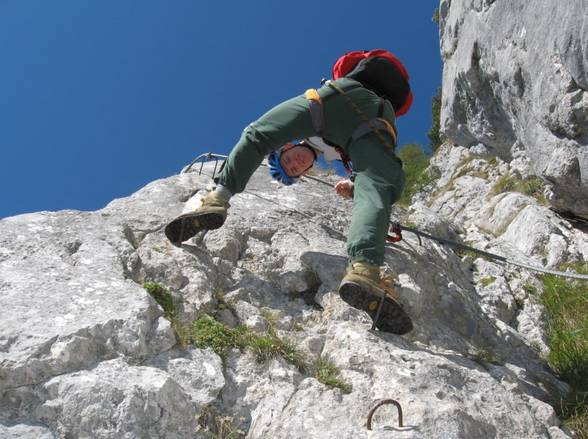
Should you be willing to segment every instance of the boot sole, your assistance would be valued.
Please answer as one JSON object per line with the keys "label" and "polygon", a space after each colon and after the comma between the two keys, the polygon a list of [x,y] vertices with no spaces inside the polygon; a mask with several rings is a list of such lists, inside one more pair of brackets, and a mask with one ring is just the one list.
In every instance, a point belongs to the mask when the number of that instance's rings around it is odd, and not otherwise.
{"label": "boot sole", "polygon": [[[378,320],[376,323],[376,328],[381,331],[401,335],[408,333],[413,329],[413,325],[412,321],[399,303],[390,297],[385,297]],[[358,284],[353,282],[345,282],[340,285],[339,291],[340,297],[349,305],[357,309],[367,312],[371,319],[375,320],[377,314],[381,299],[380,297],[367,291]]]}
{"label": "boot sole", "polygon": [[226,219],[221,215],[216,213],[189,213],[180,216],[169,223],[165,228],[165,234],[171,243],[177,246],[181,246],[181,243],[193,237],[199,232],[203,230],[211,230],[220,228]]}

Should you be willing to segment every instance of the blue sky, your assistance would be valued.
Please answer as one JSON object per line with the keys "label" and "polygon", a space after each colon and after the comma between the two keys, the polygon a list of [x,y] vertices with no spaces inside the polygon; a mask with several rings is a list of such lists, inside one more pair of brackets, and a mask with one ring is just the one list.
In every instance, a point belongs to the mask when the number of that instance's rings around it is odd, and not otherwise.
{"label": "blue sky", "polygon": [[382,0],[360,3],[355,0],[321,1],[260,1],[133,0],[0,0],[0,218],[28,212],[66,209],[97,210],[113,199],[127,196],[155,179],[171,176],[202,152],[228,153],[246,125],[283,100],[320,85],[321,78],[329,76],[333,62],[345,51],[384,48],[396,54],[409,70],[415,101],[410,113],[398,120],[400,145],[412,142],[428,145],[427,132],[431,125],[431,99],[440,85],[442,66],[439,54],[438,27],[430,20],[439,0],[404,1]]}

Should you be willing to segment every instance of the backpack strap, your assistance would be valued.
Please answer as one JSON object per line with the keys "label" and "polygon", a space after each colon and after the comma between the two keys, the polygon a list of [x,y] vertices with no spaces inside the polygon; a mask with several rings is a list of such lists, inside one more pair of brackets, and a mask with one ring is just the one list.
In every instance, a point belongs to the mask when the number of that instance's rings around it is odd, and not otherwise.
{"label": "backpack strap", "polygon": [[[308,103],[313,126],[318,136],[323,137],[325,126],[324,112],[322,100],[316,89],[309,89],[304,93]],[[328,145],[333,147],[339,154],[347,173],[352,173],[351,162],[349,158],[342,148],[329,142],[325,141]]]}
{"label": "backpack strap", "polygon": [[[367,126],[368,130],[376,134],[381,142],[394,154],[397,138],[396,131],[393,124],[381,117],[373,119],[369,119],[365,114],[349,97],[345,91],[334,82],[329,80],[325,84],[334,89],[340,94],[345,97],[350,106],[364,121],[356,130],[362,129],[363,125]],[[392,137],[394,143],[390,143],[382,134],[380,129],[373,124],[377,121],[385,124],[385,131],[389,133]],[[383,104],[381,100],[378,112],[383,111]],[[354,139],[353,134],[347,144],[349,145]],[[355,138],[361,137],[360,135]]]}
{"label": "backpack strap", "polygon": [[325,122],[322,102],[321,98],[316,89],[308,89],[305,93],[305,97],[308,103],[313,126],[318,136],[322,137],[325,127]]}

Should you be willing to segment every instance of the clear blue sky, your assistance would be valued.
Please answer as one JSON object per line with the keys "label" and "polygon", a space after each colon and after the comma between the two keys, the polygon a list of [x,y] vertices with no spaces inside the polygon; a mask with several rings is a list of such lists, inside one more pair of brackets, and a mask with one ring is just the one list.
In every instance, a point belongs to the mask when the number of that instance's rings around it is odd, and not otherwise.
{"label": "clear blue sky", "polygon": [[97,210],[113,199],[127,196],[153,180],[173,175],[202,152],[228,153],[246,125],[283,100],[320,85],[321,78],[329,77],[332,64],[344,51],[385,48],[396,54],[408,68],[415,99],[411,113],[399,119],[400,143],[429,144],[426,134],[431,125],[431,99],[441,82],[438,29],[431,19],[439,0],[398,1],[392,0],[283,1],[111,0],[0,0],[0,218],[28,212],[66,209]]}

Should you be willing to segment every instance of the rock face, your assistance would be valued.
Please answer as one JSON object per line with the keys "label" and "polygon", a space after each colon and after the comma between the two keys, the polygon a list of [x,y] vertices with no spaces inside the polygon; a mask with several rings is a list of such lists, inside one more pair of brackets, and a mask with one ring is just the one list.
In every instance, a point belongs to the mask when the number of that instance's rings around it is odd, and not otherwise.
{"label": "rock face", "polygon": [[[351,207],[328,187],[309,180],[287,188],[275,184],[263,169],[255,173],[245,193],[233,197],[229,217],[223,228],[201,234],[177,249],[164,238],[163,225],[193,205],[210,184],[208,176],[188,173],[153,182],[128,198],[116,200],[98,212],[39,212],[0,220],[0,437],[15,438],[208,438],[211,432],[253,439],[288,438],[560,438],[567,437],[550,403],[567,388],[546,366],[542,306],[522,285],[536,281],[531,273],[459,254],[429,240],[419,241],[411,235],[387,249],[386,263],[396,276],[403,304],[415,322],[415,331],[403,337],[371,331],[367,315],[346,305],[336,292],[345,267],[345,235]],[[485,199],[495,181],[511,169],[506,162],[493,163],[463,148],[446,146],[434,163],[442,175],[435,188],[419,195],[405,216],[424,230],[540,264],[555,265],[562,261],[588,257],[588,238],[530,197],[509,192]],[[252,354],[233,349],[222,359],[209,348],[181,347],[163,311],[141,286],[146,281],[160,283],[178,302],[178,319],[187,325],[203,314],[212,314],[231,327],[239,323],[260,334],[270,324],[276,334],[295,345],[308,364],[318,358],[328,359],[341,370],[341,379],[353,387],[350,393],[322,384],[309,372],[296,367],[280,356],[261,361]],[[385,406],[375,415],[373,432],[366,429],[367,414],[375,400],[392,397],[403,405],[405,427],[398,428],[395,411]],[[521,234],[531,224],[540,232]]]}
{"label": "rock face", "polygon": [[529,173],[540,176],[551,185],[548,200],[558,210],[571,212],[579,216],[588,217],[588,56],[588,20],[586,0],[567,0],[563,3],[546,0],[533,1],[519,0],[442,0],[440,4],[441,48],[444,65],[443,82],[442,129],[447,137],[461,146],[470,147],[482,144],[492,153],[508,161],[515,160]]}

